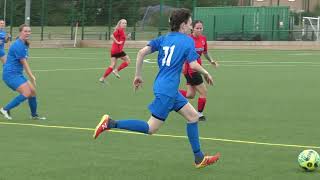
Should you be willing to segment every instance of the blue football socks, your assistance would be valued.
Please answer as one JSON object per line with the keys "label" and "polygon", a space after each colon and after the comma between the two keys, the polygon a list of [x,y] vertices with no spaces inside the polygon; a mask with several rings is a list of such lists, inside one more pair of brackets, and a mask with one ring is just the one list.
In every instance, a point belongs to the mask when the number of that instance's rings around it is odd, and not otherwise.
{"label": "blue football socks", "polygon": [[110,126],[110,128],[115,128],[128,130],[148,134],[149,130],[149,126],[147,122],[142,120],[116,120],[113,126]]}
{"label": "blue football socks", "polygon": [[19,95],[9,102],[3,109],[7,111],[8,111],[14,108],[27,99],[28,98],[21,94]]}
{"label": "blue football socks", "polygon": [[32,97],[28,98],[29,108],[30,106],[31,116],[33,117],[37,116],[37,99],[35,95],[34,97]]}
{"label": "blue football socks", "polygon": [[193,151],[195,157],[195,161],[197,164],[201,162],[203,160],[204,156],[200,148],[199,134],[198,131],[198,122],[193,122],[195,123],[187,123],[187,135]]}

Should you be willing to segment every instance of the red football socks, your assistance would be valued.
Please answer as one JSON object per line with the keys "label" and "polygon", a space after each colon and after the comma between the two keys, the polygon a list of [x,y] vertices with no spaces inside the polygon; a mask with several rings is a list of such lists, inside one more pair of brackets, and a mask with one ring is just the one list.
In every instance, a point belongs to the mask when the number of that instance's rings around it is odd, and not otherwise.
{"label": "red football socks", "polygon": [[125,61],[118,67],[117,71],[118,69],[118,72],[127,67],[129,64],[127,61]]}
{"label": "red football socks", "polygon": [[198,101],[198,112],[203,112],[204,109],[206,104],[206,98],[200,98],[199,96]]}
{"label": "red football socks", "polygon": [[186,97],[187,91],[185,90],[179,89],[181,90],[179,90],[181,94],[185,97]]}
{"label": "red football socks", "polygon": [[113,68],[112,67],[108,67],[105,72],[103,76],[105,79],[113,70]]}

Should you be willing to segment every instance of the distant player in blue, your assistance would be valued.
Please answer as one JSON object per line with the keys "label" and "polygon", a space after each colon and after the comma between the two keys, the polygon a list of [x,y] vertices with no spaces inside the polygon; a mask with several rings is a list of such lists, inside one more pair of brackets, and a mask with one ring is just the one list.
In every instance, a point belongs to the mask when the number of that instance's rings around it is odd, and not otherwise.
{"label": "distant player in blue", "polygon": [[1,19],[0,20],[0,59],[3,64],[4,64],[6,60],[5,53],[5,49],[4,51],[5,45],[5,43],[7,43],[10,37],[11,36],[7,34],[5,30],[5,21]]}
{"label": "distant player in blue", "polygon": [[172,14],[170,18],[170,26],[172,32],[158,38],[151,40],[148,45],[139,51],[137,57],[135,77],[133,83],[136,90],[141,86],[143,82],[141,74],[143,61],[144,57],[149,54],[158,51],[158,61],[159,71],[154,83],[154,101],[148,106],[151,113],[151,118],[147,121],[130,119],[124,120],[112,120],[109,115],[104,115],[95,130],[93,137],[96,138],[104,131],[114,128],[122,129],[149,134],[154,134],[159,129],[166,119],[171,111],[175,111],[182,115],[187,121],[187,135],[193,151],[195,159],[195,167],[198,168],[205,167],[214,163],[220,158],[220,152],[212,156],[203,154],[200,147],[198,131],[198,121],[199,117],[198,113],[194,108],[182,95],[178,90],[182,68],[185,60],[189,62],[191,68],[203,74],[208,84],[212,85],[213,80],[209,73],[200,65],[196,61],[199,57],[195,49],[194,41],[186,34],[191,28],[191,23],[192,23],[190,10],[185,9],[177,9]]}
{"label": "distant player in blue", "polygon": [[[35,84],[36,86],[36,80],[27,62],[28,58],[28,54],[29,44],[28,39],[31,33],[31,28],[24,24],[19,27],[19,32],[20,32],[19,36],[15,42],[10,46],[7,59],[3,66],[2,78],[6,85],[13,90],[18,92],[20,94],[13,99],[7,105],[0,109],[0,113],[7,119],[11,120],[12,118],[10,115],[10,110],[14,108],[27,99],[28,99],[29,105],[31,112],[31,118],[37,120],[44,120],[44,117],[40,117],[37,113],[37,102]],[[23,69],[29,77],[30,82],[25,78],[23,74]]]}

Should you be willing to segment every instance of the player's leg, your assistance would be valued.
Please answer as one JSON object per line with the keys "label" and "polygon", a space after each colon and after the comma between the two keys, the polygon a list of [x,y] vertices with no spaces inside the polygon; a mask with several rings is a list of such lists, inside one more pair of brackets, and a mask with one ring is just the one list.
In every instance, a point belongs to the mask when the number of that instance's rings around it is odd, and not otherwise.
{"label": "player's leg", "polygon": [[179,90],[181,94],[185,97],[189,99],[193,99],[195,96],[196,92],[195,88],[191,85],[187,84],[186,87],[187,90],[179,89],[181,90]]}
{"label": "player's leg", "polygon": [[171,98],[166,96],[165,97],[157,95],[153,102],[149,105],[149,111],[150,109],[152,116],[149,118],[148,122],[141,120],[132,119],[118,120],[114,120],[109,117],[109,115],[104,115],[95,130],[93,137],[96,138],[104,131],[110,129],[115,128],[128,130],[147,134],[152,134],[156,132],[161,126],[169,114],[173,106],[174,101],[175,100]]}
{"label": "player's leg", "polygon": [[118,72],[125,68],[129,65],[131,61],[128,55],[127,56],[125,52],[122,53],[125,55],[120,58],[124,61],[122,63],[117,69]]}
{"label": "player's leg", "polygon": [[0,60],[2,63],[3,65],[6,61],[6,59],[5,52],[2,48],[0,51]]}
{"label": "player's leg", "polygon": [[204,121],[207,119],[203,115],[202,113],[206,103],[206,100],[207,90],[204,83],[202,76],[199,72],[194,72],[191,74],[190,81],[189,79],[190,84],[194,89],[196,91],[200,93],[200,97],[198,99],[198,113],[200,118],[199,119],[200,121]]}
{"label": "player's leg", "polygon": [[29,86],[31,90],[31,94],[29,98],[28,97],[28,102],[31,114],[31,119],[38,120],[43,120],[47,119],[44,117],[40,117],[38,113],[37,112],[38,102],[37,104],[36,88],[28,81]]}
{"label": "player's leg", "polygon": [[203,111],[205,107],[207,100],[207,88],[205,84],[204,83],[200,83],[202,84],[195,86],[196,91],[199,93],[198,102],[198,108],[199,118],[200,116],[199,120],[201,121],[205,121],[206,119],[204,115],[203,116]]}
{"label": "player's leg", "polygon": [[189,99],[193,99],[195,95],[196,92],[192,84],[192,78],[189,73],[184,75],[187,82],[186,86],[187,88],[187,90],[179,89],[181,90],[179,90],[181,94],[185,97]]}
{"label": "player's leg", "polygon": [[120,53],[121,57],[120,57],[123,61],[117,69],[113,68],[115,69],[112,71],[114,75],[118,78],[120,78],[119,71],[120,71],[127,67],[130,63],[130,59],[128,55],[127,56],[125,52],[122,52]]}
{"label": "player's leg", "polygon": [[186,98],[191,99],[193,99],[194,98],[196,94],[196,90],[195,90],[194,86],[190,85],[187,85],[187,89]]}
{"label": "player's leg", "polygon": [[[217,154],[213,156],[205,156],[201,150],[198,127],[198,119],[199,117],[197,112],[192,105],[188,102],[180,109],[176,109],[176,111],[184,117],[187,121],[187,127],[186,127],[188,139],[194,154],[195,162],[195,164],[197,168],[204,167],[208,165],[212,164],[218,160],[220,155],[221,154]],[[178,107],[183,104],[183,99],[180,97],[178,97],[176,102],[175,108]]]}
{"label": "player's leg", "polygon": [[110,60],[111,62],[110,61],[110,66],[106,69],[103,75],[99,80],[100,82],[104,82],[104,80],[105,80],[107,76],[109,76],[111,72],[112,72],[115,67],[117,62],[117,58],[112,56]]}
{"label": "player's leg", "polygon": [[153,134],[162,126],[163,122],[163,121],[152,116],[149,118],[148,122],[147,122],[143,120],[130,119],[120,120],[114,120],[109,117],[109,115],[104,115],[101,120],[100,122],[95,129],[93,136],[96,139],[103,131],[116,128],[117,129],[122,129],[141,133],[148,134]]}
{"label": "player's leg", "polygon": [[9,111],[14,108],[16,107],[27,99],[31,94],[31,90],[26,79],[23,77],[17,77],[10,80],[5,80],[5,83],[12,89],[20,93],[19,94],[19,95],[14,98],[6,105],[2,108],[1,109],[1,113],[8,119],[12,119],[9,114]]}
{"label": "player's leg", "polygon": [[[189,102],[185,102],[185,105],[177,111],[177,108],[176,111],[180,114],[188,121],[186,126],[187,134],[193,153],[194,153],[195,161],[197,163],[201,162],[204,156],[204,155],[201,150],[199,138],[198,127],[198,119],[199,117],[196,111]],[[181,102],[183,102],[182,99]]]}

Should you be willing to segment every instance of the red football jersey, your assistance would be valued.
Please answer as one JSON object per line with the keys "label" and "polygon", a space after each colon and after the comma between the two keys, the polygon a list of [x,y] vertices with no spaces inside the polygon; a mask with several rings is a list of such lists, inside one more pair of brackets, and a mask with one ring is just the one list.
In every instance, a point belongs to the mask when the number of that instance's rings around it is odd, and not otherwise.
{"label": "red football jersey", "polygon": [[[191,34],[190,33],[190,37],[194,40],[195,44],[195,48],[197,53],[199,54],[199,59],[198,57],[197,61],[201,66],[202,64],[201,56],[203,53],[207,53],[207,41],[205,36],[201,35],[197,37],[196,37]],[[190,74],[194,72],[190,67],[189,63],[187,62],[185,62],[183,70],[184,75],[185,74],[189,73]]]}
{"label": "red football jersey", "polygon": [[113,34],[114,38],[118,41],[123,41],[123,43],[122,44],[118,44],[114,42],[113,42],[111,50],[111,54],[115,54],[119,53],[123,51],[124,44],[126,39],[126,36],[123,28],[118,28]]}

